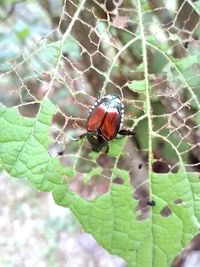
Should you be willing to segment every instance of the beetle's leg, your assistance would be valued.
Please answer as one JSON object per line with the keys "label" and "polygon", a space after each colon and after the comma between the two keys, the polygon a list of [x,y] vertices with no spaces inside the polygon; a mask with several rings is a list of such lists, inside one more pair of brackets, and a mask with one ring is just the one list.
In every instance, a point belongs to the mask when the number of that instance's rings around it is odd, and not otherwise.
{"label": "beetle's leg", "polygon": [[86,132],[82,134],[77,138],[81,139],[87,136],[88,133]]}
{"label": "beetle's leg", "polygon": [[105,153],[107,154],[109,151],[109,144],[107,144]]}
{"label": "beetle's leg", "polygon": [[98,94],[98,98],[96,99],[101,99],[102,98],[101,91],[99,91]]}
{"label": "beetle's leg", "polygon": [[73,138],[73,140],[77,141],[87,136],[88,133],[86,132],[82,134],[76,138]]}
{"label": "beetle's leg", "polygon": [[124,136],[131,136],[136,134],[136,132],[129,130],[123,129],[119,131],[118,134]]}

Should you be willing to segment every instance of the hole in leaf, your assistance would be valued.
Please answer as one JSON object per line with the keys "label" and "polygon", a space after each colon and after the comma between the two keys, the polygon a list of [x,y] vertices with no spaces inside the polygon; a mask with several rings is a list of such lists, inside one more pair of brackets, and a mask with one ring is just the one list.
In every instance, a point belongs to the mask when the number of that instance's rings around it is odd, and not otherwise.
{"label": "hole in leaf", "polygon": [[135,210],[137,215],[137,220],[143,220],[147,219],[149,215],[150,207],[147,203],[147,201],[149,198],[149,194],[146,188],[142,187],[140,187],[138,191],[137,189],[134,193],[133,197],[138,200],[139,200]]}
{"label": "hole in leaf", "polygon": [[113,4],[113,0],[107,0],[105,1],[106,9],[106,10],[110,12],[114,10],[116,7],[114,3]]}
{"label": "hole in leaf", "polygon": [[61,156],[62,155],[65,153],[65,146],[63,142],[57,142],[55,143],[51,145],[50,145],[48,150],[49,154],[53,157],[55,157],[59,155]]}
{"label": "hole in leaf", "polygon": [[175,201],[174,199],[174,204],[178,205],[183,203],[183,200],[181,199],[176,199]]}
{"label": "hole in leaf", "polygon": [[96,89],[92,90],[95,92],[91,93],[97,97],[99,92],[103,85],[103,81],[100,76],[96,71],[97,70],[92,69],[88,69],[85,73],[86,76],[92,87]]}
{"label": "hole in leaf", "polygon": [[86,160],[82,158],[79,158],[76,164],[76,170],[81,173],[87,173],[91,171],[92,169],[96,167],[96,164],[90,161]]}
{"label": "hole in leaf", "polygon": [[107,154],[103,154],[104,153],[100,154],[100,155],[97,160],[97,164],[103,168],[104,169],[112,169],[114,165],[115,161],[115,159],[111,157],[110,158]]}
{"label": "hole in leaf", "polygon": [[154,172],[159,173],[168,173],[170,170],[169,165],[165,162],[161,161],[158,161],[154,162],[152,167]]}
{"label": "hole in leaf", "polygon": [[97,45],[99,40],[99,38],[97,34],[94,30],[92,30],[89,36],[90,36],[90,40]]}
{"label": "hole in leaf", "polygon": [[84,176],[80,175],[75,179],[71,180],[69,184],[69,188],[74,192],[81,196],[82,197],[89,200],[90,199],[92,199],[96,197],[96,196],[97,195],[92,193],[92,188],[90,184],[85,184],[83,181],[83,177]]}
{"label": "hole in leaf", "polygon": [[166,217],[170,216],[171,212],[172,213],[169,207],[167,206],[166,206],[161,210],[160,214],[161,216]]}
{"label": "hole in leaf", "polygon": [[59,112],[57,112],[53,117],[53,121],[50,133],[52,137],[55,141],[55,146],[59,146],[57,144],[63,143],[63,148],[57,149],[58,155],[62,150],[63,149],[64,150],[64,154],[77,154],[80,145],[80,141],[78,138],[81,134],[80,130],[80,126],[76,122],[75,124],[75,120],[69,119]]}
{"label": "hole in leaf", "polygon": [[[97,177],[92,177],[92,183],[93,181],[95,186],[96,184],[96,192],[99,194],[97,195],[101,195],[107,193],[109,191],[110,181],[112,180],[108,179],[103,179],[99,176],[95,176]],[[96,180],[97,179],[99,180]]]}
{"label": "hole in leaf", "polygon": [[[110,183],[111,180],[104,177],[100,175],[95,175],[90,177],[89,173],[87,178],[80,174],[74,179],[69,182],[69,187],[72,191],[76,193],[85,199],[90,200],[94,199],[98,196],[107,193],[109,189]],[[87,180],[89,180],[84,182],[85,177]]]}
{"label": "hole in leaf", "polygon": [[21,115],[25,117],[34,118],[35,118],[38,112],[40,105],[38,103],[34,103],[34,104],[23,105],[18,107],[18,110]]}
{"label": "hole in leaf", "polygon": [[102,175],[106,177],[111,177],[112,175],[112,169],[102,169]]}
{"label": "hole in leaf", "polygon": [[191,164],[193,165],[193,169],[198,172],[200,172],[200,147],[198,146],[190,150],[188,154],[189,154],[189,160],[188,158],[189,164]]}
{"label": "hole in leaf", "polygon": [[110,82],[107,84],[106,93],[107,94],[116,95],[117,96],[121,96],[121,92],[118,87],[114,84]]}
{"label": "hole in leaf", "polygon": [[113,179],[113,183],[118,184],[123,184],[124,182],[124,180],[122,178],[118,177],[117,177]]}
{"label": "hole in leaf", "polygon": [[127,156],[123,155],[121,155],[118,160],[117,167],[124,170],[130,171],[131,167],[131,163],[129,158]]}

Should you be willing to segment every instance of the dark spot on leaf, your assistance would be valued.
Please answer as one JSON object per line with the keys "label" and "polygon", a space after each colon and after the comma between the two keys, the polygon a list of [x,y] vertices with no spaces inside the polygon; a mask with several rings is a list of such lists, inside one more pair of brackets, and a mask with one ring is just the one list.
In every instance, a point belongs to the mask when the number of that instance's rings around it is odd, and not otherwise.
{"label": "dark spot on leaf", "polygon": [[113,183],[119,184],[123,184],[124,182],[125,181],[121,178],[119,177],[117,177],[113,179]]}
{"label": "dark spot on leaf", "polygon": [[59,151],[58,154],[60,156],[64,154],[64,149],[63,151]]}
{"label": "dark spot on leaf", "polygon": [[181,199],[176,199],[175,201],[174,199],[174,204],[178,205],[183,203],[183,200]]}
{"label": "dark spot on leaf", "polygon": [[150,200],[145,203],[150,206],[155,206],[156,204],[154,200]]}
{"label": "dark spot on leaf", "polygon": [[140,169],[144,166],[143,165],[141,162],[138,166],[139,170]]}
{"label": "dark spot on leaf", "polygon": [[167,217],[172,213],[169,207],[167,206],[166,206],[161,210],[160,215],[164,217]]}

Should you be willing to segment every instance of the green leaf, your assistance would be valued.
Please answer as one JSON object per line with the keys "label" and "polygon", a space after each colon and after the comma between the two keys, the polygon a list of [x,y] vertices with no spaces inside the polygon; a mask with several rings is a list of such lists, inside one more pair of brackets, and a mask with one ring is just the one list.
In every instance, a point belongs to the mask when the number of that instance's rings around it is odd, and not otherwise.
{"label": "green leaf", "polygon": [[[70,195],[67,195],[63,190],[63,198],[59,192],[54,192],[54,198],[57,203],[66,207],[70,204],[70,208],[79,220],[85,231],[92,234],[101,245],[113,254],[119,255],[128,261],[130,266],[149,266],[149,259],[152,258],[156,260],[156,266],[169,266],[173,258],[192,237],[194,233],[198,231],[199,223],[197,216],[199,219],[200,212],[198,208],[198,204],[194,204],[192,193],[193,189],[197,196],[200,189],[200,185],[196,186],[198,179],[198,175],[194,173],[186,174],[187,173],[167,174],[152,174],[152,189],[154,193],[153,198],[157,204],[153,209],[151,218],[141,221],[137,219],[137,213],[135,213],[137,203],[133,196],[128,173],[122,170],[116,169],[115,175],[122,177],[124,181],[123,185],[112,184],[111,191],[107,194],[92,201],[87,201],[78,196],[73,202]],[[172,214],[167,217],[161,215],[162,209],[168,206]],[[182,204],[176,204],[176,200],[181,200]],[[188,187],[188,182],[192,184],[192,188]]]}
{"label": "green leaf", "polygon": [[[0,77],[2,93],[0,97],[5,106],[0,108],[0,169],[5,170],[12,176],[27,179],[37,190],[51,192],[57,204],[70,209],[79,221],[84,231],[91,234],[109,252],[125,259],[130,267],[169,267],[173,259],[199,231],[200,209],[199,193],[200,189],[199,174],[188,170],[196,170],[199,166],[199,148],[198,141],[200,104],[199,103],[199,52],[197,23],[191,30],[187,27],[196,20],[189,21],[199,13],[198,2],[187,1],[186,4],[191,7],[190,17],[174,16],[183,12],[185,4],[178,11],[178,6],[168,1],[162,6],[158,3],[149,4],[145,1],[124,1],[112,11],[107,12],[108,4],[102,5],[95,1],[88,4],[86,0],[81,0],[75,5],[70,1],[64,1],[63,8],[56,2],[48,7],[37,1],[24,1],[19,4],[27,7],[31,14],[25,14],[25,23],[17,8],[1,25],[1,70],[5,72]],[[95,97],[108,94],[118,94],[125,106],[123,128],[136,129],[136,136],[117,138],[108,142],[109,149],[107,154],[105,148],[98,153],[91,150],[87,138],[75,141],[78,135],[85,131],[84,125],[88,115],[87,110]],[[23,117],[19,112],[35,103],[40,104],[39,111],[34,118]],[[56,144],[65,144],[66,148],[64,154],[54,156],[49,153],[51,147],[55,148]],[[147,200],[155,200],[155,206],[148,206]],[[3,10],[9,10],[9,3],[4,3]],[[188,49],[184,43],[189,39],[191,40]],[[92,200],[84,199],[85,195],[93,196]],[[110,128],[118,127],[119,119]],[[86,187],[92,189],[92,195],[87,192]],[[8,24],[14,30],[8,32]],[[117,110],[121,118],[123,112]],[[98,186],[104,189],[99,193]],[[58,105],[54,105],[47,96]],[[160,163],[164,164],[165,168],[160,167]],[[162,174],[166,169],[171,171]],[[116,108],[111,105],[111,111]]]}
{"label": "green leaf", "polygon": [[181,71],[182,72],[183,72],[190,68],[192,65],[197,64],[198,64],[200,60],[200,56],[195,55],[193,56],[189,56],[180,60],[176,60],[176,64]]}
{"label": "green leaf", "polygon": [[55,183],[62,184],[61,175],[66,174],[64,175],[72,174],[68,170],[61,167],[61,165],[58,166],[58,159],[52,159],[47,150],[51,140],[47,137],[49,133],[49,129],[53,115],[55,111],[55,106],[48,100],[42,104],[37,116],[35,119],[31,119],[25,118],[18,114],[15,109],[3,107],[0,110],[0,123],[1,127],[0,132],[0,156],[1,162],[5,170],[12,176],[21,178],[26,176],[38,190],[45,191],[52,191],[52,182]]}
{"label": "green leaf", "polygon": [[17,35],[20,41],[22,41],[26,40],[26,39],[30,34],[30,29],[28,28],[24,28],[20,31],[19,31]]}
{"label": "green leaf", "polygon": [[140,92],[144,92],[146,90],[145,81],[146,80],[133,80],[132,82],[127,84],[127,85],[129,88],[130,89],[137,92],[137,91]]}
{"label": "green leaf", "polygon": [[71,58],[75,59],[79,59],[80,57],[80,49],[78,45],[74,39],[70,37],[68,37],[64,42],[63,53],[68,53]]}
{"label": "green leaf", "polygon": [[200,0],[196,1],[195,2],[194,4],[198,9],[200,12]]}
{"label": "green leaf", "polygon": [[[199,68],[200,56],[195,55],[193,56],[189,56],[180,60],[176,62],[176,65],[181,71],[186,78],[187,81],[190,86],[195,88],[196,87],[200,88],[199,87],[200,81],[199,72]],[[199,91],[198,89],[197,94],[200,95],[198,92]]]}
{"label": "green leaf", "polygon": [[[150,218],[142,220],[138,219],[142,211],[135,211],[138,203],[133,197],[133,190],[129,180],[129,172],[117,168],[114,172],[114,177],[119,177],[123,180],[123,184],[118,184],[112,183],[110,191],[106,194],[91,201],[87,201],[69,190],[67,181],[62,180],[63,175],[75,175],[67,169],[61,166],[57,159],[54,159],[48,154],[47,149],[50,144],[48,136],[52,118],[55,111],[54,105],[47,99],[41,106],[36,118],[32,119],[24,118],[17,113],[15,109],[1,108],[0,115],[1,113],[0,122],[2,126],[0,133],[0,156],[3,167],[12,175],[18,177],[27,177],[38,190],[47,191],[52,191],[56,203],[65,207],[69,207],[76,216],[82,225],[85,231],[92,234],[100,244],[113,254],[116,254],[126,259],[130,266],[136,266],[139,264],[145,267],[149,267],[149,259],[152,258],[156,260],[156,266],[168,267],[175,254],[179,252],[183,245],[187,243],[198,229],[200,215],[200,211],[198,208],[198,194],[200,187],[198,175],[194,173],[189,174],[180,172],[176,174],[152,174],[151,179],[153,196],[156,206],[152,208]],[[166,217],[162,215],[162,209],[167,206],[170,210],[171,214]],[[181,204],[177,205],[176,200],[181,200]],[[195,202],[194,194],[197,198]]]}

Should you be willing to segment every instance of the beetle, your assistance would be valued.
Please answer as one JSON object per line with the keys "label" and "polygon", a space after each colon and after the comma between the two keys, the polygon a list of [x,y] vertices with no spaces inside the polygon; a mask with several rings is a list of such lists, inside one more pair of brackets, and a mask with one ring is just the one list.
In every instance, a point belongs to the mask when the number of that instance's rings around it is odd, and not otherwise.
{"label": "beetle", "polygon": [[116,138],[118,134],[122,136],[134,135],[135,132],[125,129],[121,129],[123,125],[124,110],[124,106],[119,96],[111,95],[108,95],[96,100],[94,104],[90,109],[88,118],[86,123],[86,127],[87,133],[81,136],[86,136],[91,146],[92,150],[98,152],[104,147],[108,147],[108,142]]}

